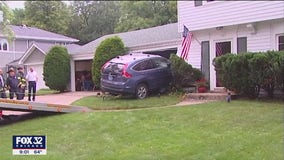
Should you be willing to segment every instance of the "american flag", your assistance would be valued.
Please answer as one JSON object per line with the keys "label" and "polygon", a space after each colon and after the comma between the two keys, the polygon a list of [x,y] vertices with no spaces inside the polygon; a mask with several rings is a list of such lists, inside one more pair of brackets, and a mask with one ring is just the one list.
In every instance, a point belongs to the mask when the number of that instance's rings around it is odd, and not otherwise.
{"label": "american flag", "polygon": [[181,57],[185,60],[187,60],[190,47],[192,39],[193,34],[192,34],[186,26],[184,26],[183,37],[182,46]]}

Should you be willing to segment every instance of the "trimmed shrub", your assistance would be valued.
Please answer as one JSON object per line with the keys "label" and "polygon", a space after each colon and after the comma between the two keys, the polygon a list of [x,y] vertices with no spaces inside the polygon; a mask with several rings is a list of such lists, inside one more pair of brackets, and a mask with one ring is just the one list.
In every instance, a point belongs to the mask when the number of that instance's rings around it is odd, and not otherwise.
{"label": "trimmed shrub", "polygon": [[100,86],[101,71],[101,67],[109,60],[115,57],[123,54],[126,50],[124,44],[121,39],[117,36],[109,38],[108,38],[101,42],[99,46],[97,48],[95,52],[95,53],[92,66],[92,78],[95,85],[96,86]]}
{"label": "trimmed shrub", "polygon": [[186,63],[183,59],[179,57],[175,54],[171,54],[170,59],[171,63],[171,67],[173,74],[173,81],[171,87],[173,91],[182,91],[184,87],[188,87],[191,86],[194,82],[202,78],[202,74],[200,70],[197,69],[192,67],[190,64]]}
{"label": "trimmed shrub", "polygon": [[238,93],[238,94],[253,98],[258,97],[261,87],[267,92],[269,97],[273,97],[275,87],[282,86],[283,90],[283,61],[282,57],[284,52],[266,51],[268,52],[255,52],[240,54],[227,54],[223,56],[216,57],[213,62],[219,79],[223,85],[225,87]]}
{"label": "trimmed shrub", "polygon": [[46,56],[44,61],[43,72],[44,79],[45,83],[50,89],[57,90],[61,92],[63,92],[67,87],[70,81],[70,56],[66,48],[61,46],[55,46],[50,49],[50,50]]}

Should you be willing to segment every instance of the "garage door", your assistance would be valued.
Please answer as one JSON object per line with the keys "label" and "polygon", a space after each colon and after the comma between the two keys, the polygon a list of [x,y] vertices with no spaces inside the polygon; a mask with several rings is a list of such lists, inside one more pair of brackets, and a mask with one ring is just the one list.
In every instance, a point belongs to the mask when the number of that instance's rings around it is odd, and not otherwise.
{"label": "garage door", "polygon": [[46,86],[45,87],[45,83],[43,79],[43,65],[30,65],[26,67],[28,68],[27,69],[28,71],[31,66],[34,70],[35,71],[37,72],[38,79],[37,86],[37,90],[45,88],[49,88]]}

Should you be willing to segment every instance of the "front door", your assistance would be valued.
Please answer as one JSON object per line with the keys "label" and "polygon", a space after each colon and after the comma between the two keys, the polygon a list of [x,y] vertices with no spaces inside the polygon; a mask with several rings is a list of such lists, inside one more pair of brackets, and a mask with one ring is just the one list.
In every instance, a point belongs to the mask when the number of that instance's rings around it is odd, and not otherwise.
{"label": "front door", "polygon": [[[215,47],[216,57],[218,57],[224,55],[228,53],[231,53],[231,41],[225,41],[223,42],[216,42]],[[218,75],[216,72],[216,87],[223,87],[219,79],[218,80]]]}

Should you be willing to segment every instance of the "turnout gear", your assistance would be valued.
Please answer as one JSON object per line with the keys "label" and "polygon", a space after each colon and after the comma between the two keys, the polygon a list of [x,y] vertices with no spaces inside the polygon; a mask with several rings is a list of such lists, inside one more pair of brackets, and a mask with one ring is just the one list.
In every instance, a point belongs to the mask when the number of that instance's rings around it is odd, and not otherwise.
{"label": "turnout gear", "polygon": [[18,69],[19,71],[17,75],[18,82],[17,91],[17,100],[21,100],[24,99],[26,87],[27,83],[26,82],[25,76],[22,70],[24,68],[19,67]]}

